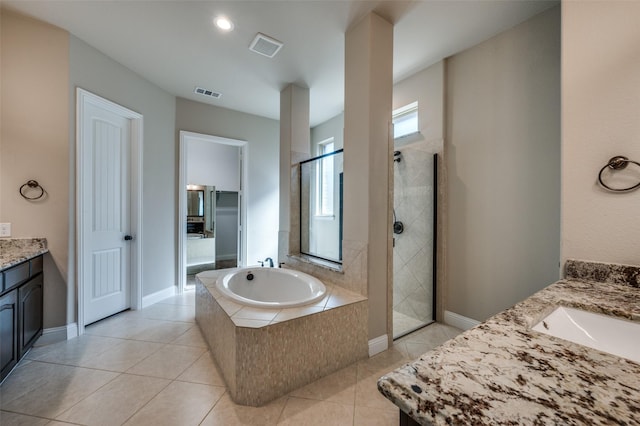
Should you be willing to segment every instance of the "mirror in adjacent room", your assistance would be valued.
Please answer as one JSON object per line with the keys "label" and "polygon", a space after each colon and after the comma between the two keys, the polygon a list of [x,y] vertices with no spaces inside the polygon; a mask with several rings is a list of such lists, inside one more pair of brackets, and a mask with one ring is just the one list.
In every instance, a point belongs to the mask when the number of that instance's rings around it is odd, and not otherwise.
{"label": "mirror in adjacent room", "polygon": [[300,243],[301,253],[307,255],[337,263],[342,263],[342,257],[343,221],[342,217],[343,209],[343,150],[339,150],[327,153],[300,163],[300,174],[301,178],[300,187]]}
{"label": "mirror in adjacent room", "polygon": [[187,189],[187,216],[204,217],[204,190],[192,189]]}
{"label": "mirror in adjacent room", "polygon": [[215,187],[204,185],[187,185],[187,213],[186,230],[187,238],[186,257],[187,275],[189,275],[206,270],[215,269],[216,265],[215,216]]}

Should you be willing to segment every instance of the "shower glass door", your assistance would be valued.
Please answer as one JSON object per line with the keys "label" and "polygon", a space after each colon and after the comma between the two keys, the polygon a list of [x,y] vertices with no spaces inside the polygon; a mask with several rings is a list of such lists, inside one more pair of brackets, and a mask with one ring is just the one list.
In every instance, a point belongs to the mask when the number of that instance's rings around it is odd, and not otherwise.
{"label": "shower glass door", "polygon": [[430,153],[424,140],[395,147],[394,157],[394,239],[393,260],[393,337],[397,338],[416,330],[434,321],[435,293],[435,209],[436,193],[435,188],[437,181],[436,170],[437,154]]}

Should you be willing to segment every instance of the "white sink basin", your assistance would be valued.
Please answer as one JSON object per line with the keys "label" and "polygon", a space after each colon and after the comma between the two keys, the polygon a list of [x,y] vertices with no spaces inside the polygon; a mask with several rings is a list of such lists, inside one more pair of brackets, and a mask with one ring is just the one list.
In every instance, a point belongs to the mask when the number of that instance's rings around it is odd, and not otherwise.
{"label": "white sink basin", "polygon": [[565,307],[559,307],[534,326],[533,330],[586,346],[640,363],[640,323],[633,322],[576,309]]}

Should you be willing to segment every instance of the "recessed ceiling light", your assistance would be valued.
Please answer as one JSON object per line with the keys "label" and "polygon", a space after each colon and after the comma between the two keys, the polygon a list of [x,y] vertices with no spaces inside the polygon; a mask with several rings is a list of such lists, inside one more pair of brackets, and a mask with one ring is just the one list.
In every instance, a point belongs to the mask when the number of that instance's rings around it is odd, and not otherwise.
{"label": "recessed ceiling light", "polygon": [[214,24],[221,30],[227,32],[232,31],[234,28],[234,24],[227,18],[223,16],[219,16],[215,18],[214,19]]}

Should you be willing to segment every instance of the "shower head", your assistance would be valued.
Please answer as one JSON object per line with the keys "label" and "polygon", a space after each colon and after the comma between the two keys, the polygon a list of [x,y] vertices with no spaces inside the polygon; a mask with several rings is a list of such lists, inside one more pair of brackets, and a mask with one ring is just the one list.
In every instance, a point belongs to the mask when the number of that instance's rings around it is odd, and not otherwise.
{"label": "shower head", "polygon": [[401,162],[402,160],[401,155],[402,155],[401,151],[394,151],[394,162]]}

